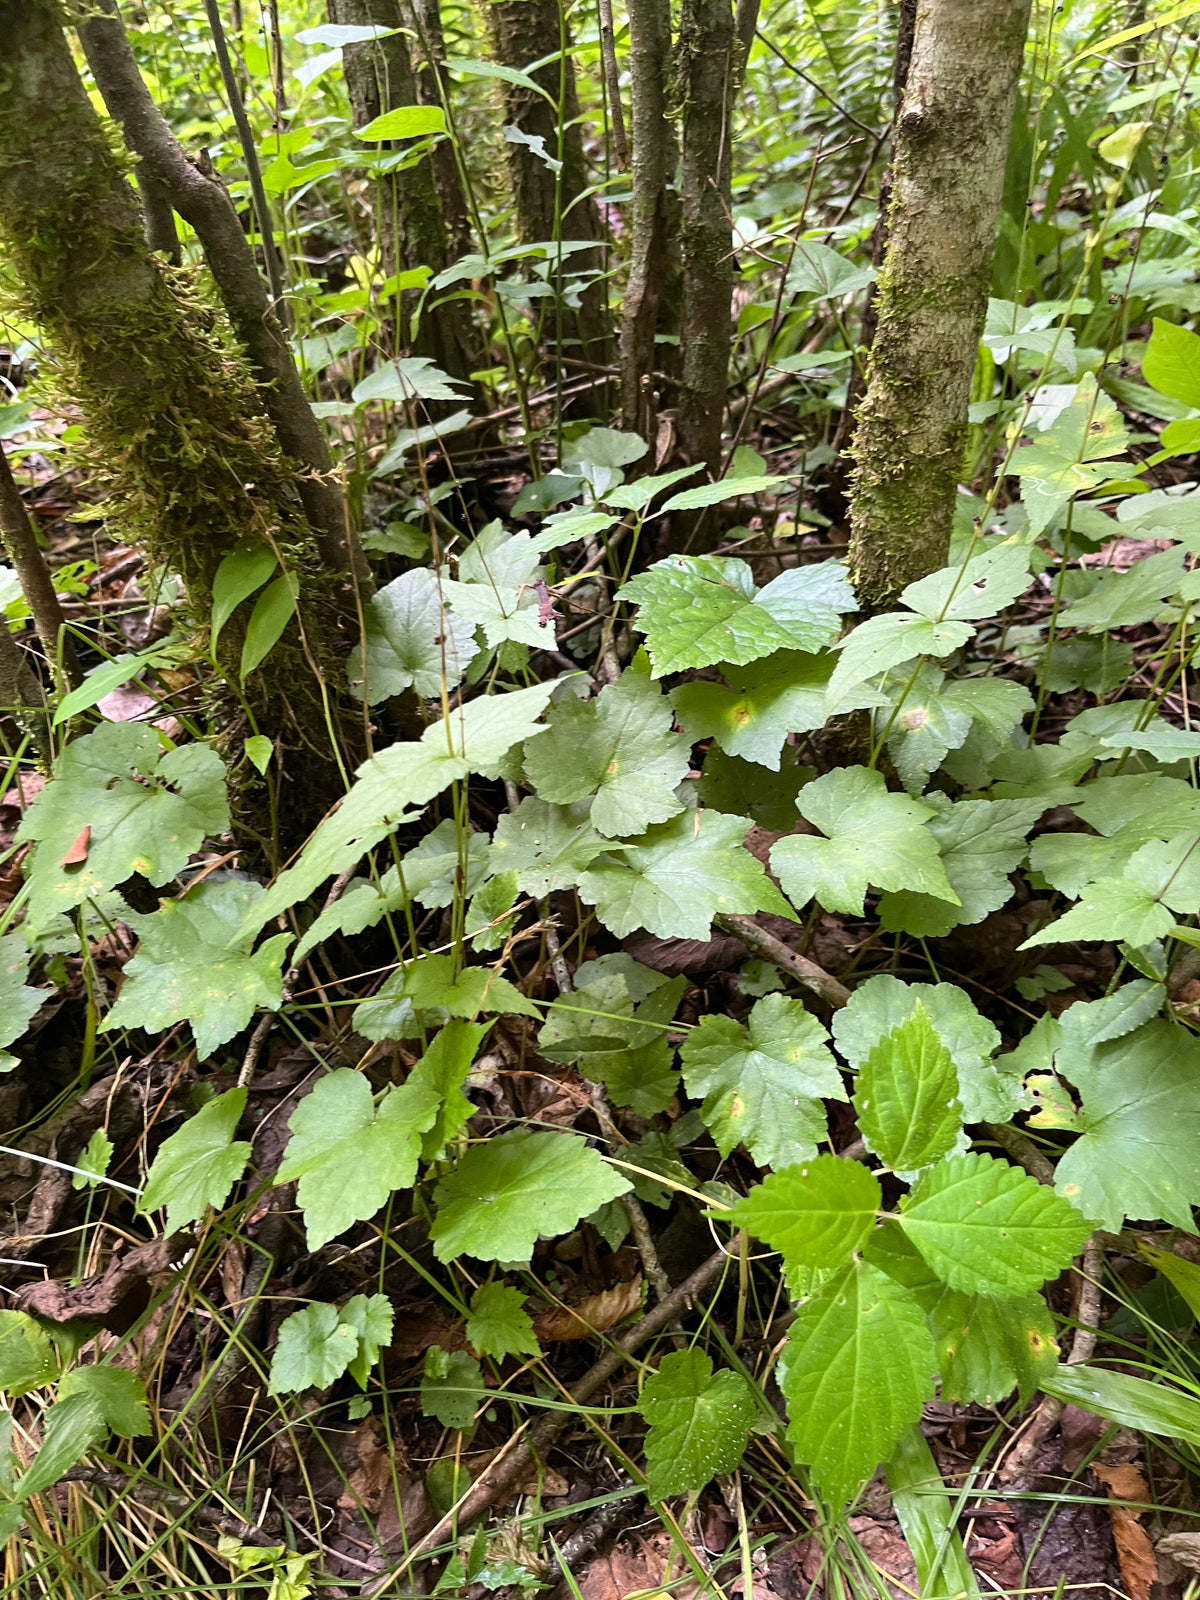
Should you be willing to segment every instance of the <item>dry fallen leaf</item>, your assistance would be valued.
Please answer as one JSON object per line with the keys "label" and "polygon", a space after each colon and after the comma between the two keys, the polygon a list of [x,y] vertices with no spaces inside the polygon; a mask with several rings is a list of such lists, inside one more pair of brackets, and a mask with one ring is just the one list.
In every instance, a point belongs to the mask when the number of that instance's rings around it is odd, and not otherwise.
{"label": "dry fallen leaf", "polygon": [[85,825],[60,863],[63,867],[79,865],[86,861],[90,844],[90,838],[91,830],[90,825]]}
{"label": "dry fallen leaf", "polygon": [[637,1278],[589,1297],[572,1308],[555,1307],[534,1318],[534,1330],[540,1342],[570,1341],[590,1338],[597,1332],[605,1332],[641,1306],[642,1280]]}
{"label": "dry fallen leaf", "polygon": [[[1138,1520],[1139,1513],[1124,1505],[1110,1504],[1109,1511],[1122,1579],[1126,1590],[1133,1600],[1150,1600],[1151,1587],[1157,1580],[1157,1566],[1154,1549],[1147,1533]],[[1114,1501],[1149,1502],[1150,1492],[1140,1471],[1132,1462],[1110,1466],[1097,1462],[1091,1467]]]}

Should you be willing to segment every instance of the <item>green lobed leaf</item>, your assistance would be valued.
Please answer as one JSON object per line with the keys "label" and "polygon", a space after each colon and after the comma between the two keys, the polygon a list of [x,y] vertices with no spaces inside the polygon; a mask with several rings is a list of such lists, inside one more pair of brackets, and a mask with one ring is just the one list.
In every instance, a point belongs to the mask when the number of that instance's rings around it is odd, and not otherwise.
{"label": "green lobed leaf", "polygon": [[30,965],[29,947],[23,934],[18,931],[0,936],[0,1073],[17,1066],[17,1058],[8,1053],[6,1047],[20,1037],[51,992],[28,985],[25,981]]}
{"label": "green lobed leaf", "polygon": [[823,726],[830,716],[876,705],[880,697],[870,690],[858,689],[830,706],[827,702],[827,690],[835,659],[829,651],[813,655],[784,649],[743,667],[721,664],[722,675],[730,687],[708,682],[685,683],[674,691],[677,719],[693,741],[711,737],[727,753],[778,772],[787,734],[812,731]]}
{"label": "green lobed leaf", "polygon": [[888,1458],[905,1429],[920,1417],[922,1405],[932,1394],[936,1365],[935,1351],[922,1311],[914,1295],[877,1268],[860,1259],[820,1286],[797,1311],[781,1363],[780,1385],[788,1405],[788,1436],[800,1461],[809,1466],[815,1483],[835,1505],[846,1501],[879,1462]]}
{"label": "green lobed leaf", "polygon": [[655,678],[687,668],[724,662],[740,666],[778,650],[815,650],[830,642],[843,611],[854,609],[853,595],[837,562],[792,569],[757,593],[749,566],[737,558],[679,555],[661,561],[623,586],[616,598],[638,605],[636,626],[644,635]]}
{"label": "green lobed leaf", "polygon": [[437,1092],[423,1085],[388,1089],[377,1109],[368,1082],[361,1073],[342,1068],[319,1080],[291,1115],[288,1125],[292,1134],[275,1178],[277,1185],[299,1179],[297,1201],[304,1213],[309,1251],[317,1250],[358,1221],[365,1221],[381,1209],[393,1191],[411,1186],[417,1171],[422,1135],[433,1125],[441,1108]]}
{"label": "green lobed leaf", "polygon": [[366,1389],[370,1369],[377,1362],[381,1350],[391,1342],[393,1334],[394,1314],[390,1300],[382,1294],[356,1294],[340,1309],[340,1323],[353,1327],[358,1337],[358,1351],[350,1363],[348,1370],[361,1389]]}
{"label": "green lobed leaf", "polygon": [[310,1388],[327,1389],[345,1373],[359,1351],[358,1331],[351,1323],[342,1321],[334,1304],[313,1303],[289,1315],[280,1326],[271,1363],[268,1392],[272,1394],[293,1393]]}
{"label": "green lobed leaf", "polygon": [[466,967],[455,978],[452,957],[446,953],[420,957],[395,969],[374,996],[357,1005],[352,1017],[352,1027],[369,1039],[404,1039],[418,1037],[424,1026],[452,1017],[470,1020],[482,1013],[510,1013],[540,1019],[538,1007],[492,967]]}
{"label": "green lobed leaf", "polygon": [[10,1309],[0,1309],[0,1391],[15,1398],[51,1382],[56,1377],[58,1369],[50,1339],[38,1322],[26,1313]]}
{"label": "green lobed leaf", "polygon": [[860,1130],[868,1148],[897,1172],[915,1172],[953,1151],[962,1127],[963,1113],[958,1094],[958,1074],[952,1059],[919,999],[910,1015],[876,1044],[860,1068],[853,1097]]}
{"label": "green lobed leaf", "polygon": [[434,1102],[438,1107],[436,1118],[428,1129],[423,1129],[422,1158],[427,1161],[442,1159],[448,1144],[462,1135],[475,1108],[461,1091],[489,1024],[471,1024],[454,1019],[442,1028],[409,1075],[404,1086],[405,1095],[419,1106]]}
{"label": "green lobed leaf", "polygon": [[967,642],[976,631],[970,623],[959,621],[933,622],[911,613],[889,613],[872,617],[857,626],[835,646],[840,652],[837,664],[831,676],[828,693],[832,699],[840,699],[862,684],[922,655],[944,657]]}
{"label": "green lobed leaf", "polygon": [[1191,1208],[1200,1202],[1200,1177],[1194,1155],[1200,1132],[1200,1041],[1174,1024],[1158,1019],[1088,1050],[1069,1050],[1060,1068],[1080,1092],[1082,1104],[1076,1120],[1082,1132],[1060,1159],[1056,1172],[1056,1190],[1101,1225],[1116,1232],[1129,1219],[1161,1219],[1188,1232],[1196,1231]]}
{"label": "green lobed leaf", "polygon": [[531,742],[524,761],[526,775],[542,800],[566,805],[595,795],[589,818],[592,828],[609,837],[642,834],[651,824],[665,822],[684,808],[673,792],[690,767],[689,742],[672,731],[671,700],[643,673],[627,669],[618,681],[603,688],[597,698],[584,702],[569,694],[548,713],[549,733]]}
{"label": "green lobed leaf", "polygon": [[[165,751],[157,730],[137,723],[106,724],[67,745],[55,764],[54,776],[32,801],[17,833],[17,842],[37,842],[29,875],[29,914],[34,927],[139,873],[158,886],[174,877],[209,836],[226,832],[230,825],[222,761],[206,744],[194,743]],[[85,862],[64,866],[85,825],[91,829]]]}
{"label": "green lobed leaf", "polygon": [[794,919],[794,913],[767,876],[762,864],[741,844],[751,826],[749,819],[705,810],[685,812],[669,822],[651,828],[634,843],[613,844],[611,856],[596,861],[579,877],[578,888],[584,900],[595,907],[600,921],[620,938],[641,927],[663,938],[708,939],[715,915],[766,910]]}
{"label": "green lobed leaf", "polygon": [[688,1035],[681,1050],[681,1062],[689,1096],[703,1100],[701,1115],[723,1157],[743,1142],[758,1165],[779,1169],[813,1157],[827,1130],[823,1098],[845,1099],[840,1076],[826,1044],[826,1029],[796,1000],[770,993],[755,1003],[745,1027],[728,1016],[708,1015]]}
{"label": "green lobed leaf", "polygon": [[426,1349],[420,1393],[422,1412],[438,1421],[444,1427],[465,1431],[472,1425],[477,1408],[486,1394],[479,1362],[464,1351],[447,1352],[437,1344]]}
{"label": "green lobed leaf", "polygon": [[540,1355],[540,1349],[531,1318],[524,1308],[524,1296],[516,1289],[498,1282],[491,1282],[480,1287],[472,1297],[465,1330],[468,1344],[481,1356],[501,1362],[506,1356]]}
{"label": "green lobed leaf", "polygon": [[923,823],[934,815],[934,808],[905,795],[888,793],[883,775],[859,766],[834,769],[803,788],[796,802],[802,816],[823,830],[824,838],[793,834],[777,842],[770,851],[771,866],[792,903],[799,907],[815,897],[825,909],[861,915],[868,886],[892,890],[911,889],[959,904],[946,876],[935,839]]}
{"label": "green lobed leaf", "polygon": [[741,1460],[757,1410],[752,1388],[741,1374],[727,1369],[714,1374],[711,1360],[701,1349],[688,1349],[664,1356],[657,1371],[644,1382],[638,1408],[650,1427],[645,1441],[648,1493],[655,1500],[703,1488],[715,1476],[732,1472]]}
{"label": "green lobed leaf", "polygon": [[608,843],[589,822],[590,802],[582,801],[566,806],[553,805],[534,796],[524,797],[515,812],[505,812],[498,820],[491,848],[492,871],[515,871],[519,891],[539,899],[554,890],[571,887]]}
{"label": "green lobed leaf", "polygon": [[151,1166],[138,1205],[144,1214],[167,1207],[166,1231],[173,1232],[201,1218],[207,1206],[222,1207],[246,1166],[252,1151],[250,1143],[232,1139],[245,1106],[248,1090],[236,1087],[212,1099],[161,1146]]}
{"label": "green lobed leaf", "polygon": [[935,1272],[954,1290],[1002,1297],[1031,1292],[1065,1268],[1092,1232],[1090,1224],[1068,1203],[1028,1175],[1003,1162],[979,1153],[953,1156],[927,1171],[908,1197],[900,1218],[901,1226]]}
{"label": "green lobed leaf", "polygon": [[995,617],[1023,593],[1030,583],[1030,547],[1014,541],[993,546],[960,565],[952,565],[909,584],[901,593],[901,601],[912,610],[932,622],[975,620]]}
{"label": "green lobed leaf", "polygon": [[483,1260],[527,1261],[539,1236],[554,1237],[571,1231],[580,1219],[627,1191],[631,1185],[578,1136],[518,1129],[469,1148],[453,1171],[439,1181],[434,1195],[437,1213],[429,1229],[436,1257],[443,1263],[465,1253]]}
{"label": "green lobed leaf", "polygon": [[1009,875],[1019,866],[1028,849],[1027,836],[1044,811],[1040,802],[1011,799],[951,801],[933,792],[922,801],[935,810],[925,825],[937,844],[947,880],[961,903],[957,908],[938,897],[903,889],[883,894],[878,907],[884,930],[922,937],[943,937],[957,926],[973,926],[1007,903],[1013,892]]}
{"label": "green lobed leaf", "polygon": [[769,1175],[722,1217],[731,1224],[744,1228],[783,1255],[786,1267],[838,1268],[865,1243],[882,1205],[882,1192],[875,1176],[859,1164],[830,1155],[820,1155],[807,1162]]}
{"label": "green lobed leaf", "polygon": [[999,1071],[990,1061],[1002,1041],[994,1025],[980,1014],[964,991],[953,984],[907,984],[887,974],[877,974],[855,989],[846,1007],[835,1013],[832,1025],[836,1046],[852,1067],[859,1067],[882,1037],[911,1015],[918,1001],[927,1011],[936,1032],[954,1059],[966,1121],[1007,1120],[1020,1104],[1019,1080],[1012,1070]]}
{"label": "green lobed leaf", "polygon": [[435,575],[425,568],[415,568],[398,577],[371,596],[364,613],[363,642],[352,651],[347,666],[350,685],[360,689],[371,706],[411,688],[420,698],[432,697],[457,686],[478,652],[472,625],[451,613],[443,602]]}
{"label": "green lobed leaf", "polygon": [[166,901],[150,916],[129,912],[125,919],[141,939],[136,955],[126,964],[124,981],[118,999],[102,1023],[102,1031],[138,1027],[158,1033],[185,1019],[190,1024],[201,1061],[244,1029],[258,1008],[275,1011],[282,1001],[282,964],[292,936],[286,933],[275,934],[254,951],[239,931],[248,913],[265,891],[253,881],[208,877],[179,899]]}

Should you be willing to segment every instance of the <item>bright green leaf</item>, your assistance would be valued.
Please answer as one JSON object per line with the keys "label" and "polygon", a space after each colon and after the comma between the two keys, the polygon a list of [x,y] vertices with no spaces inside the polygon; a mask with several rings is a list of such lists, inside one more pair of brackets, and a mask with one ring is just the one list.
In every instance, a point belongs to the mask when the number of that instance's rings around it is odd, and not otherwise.
{"label": "bright green leaf", "polygon": [[376,1293],[369,1296],[360,1293],[352,1297],[341,1309],[339,1316],[340,1323],[352,1327],[358,1336],[358,1350],[347,1369],[362,1390],[366,1388],[370,1370],[377,1361],[381,1350],[392,1342],[394,1315],[391,1303],[384,1294]]}
{"label": "bright green leaf", "polygon": [[874,1046],[858,1073],[854,1097],[859,1126],[867,1146],[896,1172],[915,1172],[953,1151],[962,1125],[963,1110],[958,1095],[958,1075],[952,1059],[919,999],[912,1013]]}
{"label": "bright green leaf", "polygon": [[728,1212],[722,1214],[722,1219],[745,1229],[782,1254],[786,1266],[839,1267],[864,1243],[873,1228],[882,1203],[882,1192],[875,1176],[857,1163],[822,1154],[804,1163],[771,1174]]}
{"label": "bright green leaf", "polygon": [[242,681],[258,667],[279,640],[296,609],[296,581],[292,575],[285,574],[269,584],[259,596],[251,613],[243,645],[239,670]]}
{"label": "bright green leaf", "polygon": [[212,647],[215,651],[220,632],[239,605],[265,584],[277,567],[278,559],[275,551],[264,543],[235,551],[222,559],[213,578],[211,626]]}
{"label": "bright green leaf", "polygon": [[354,1326],[340,1320],[337,1308],[331,1304],[313,1303],[289,1315],[280,1326],[270,1368],[269,1394],[295,1393],[308,1388],[327,1389],[345,1373],[358,1352],[359,1338]]}
{"label": "bright green leaf", "polygon": [[236,1087],[212,1099],[161,1146],[150,1169],[139,1202],[139,1209],[146,1213],[167,1207],[166,1231],[173,1232],[199,1219],[209,1205],[220,1208],[245,1169],[251,1153],[250,1143],[232,1139],[245,1106],[248,1091]]}
{"label": "bright green leaf", "polygon": [[516,1289],[498,1282],[493,1282],[480,1287],[473,1295],[466,1324],[466,1337],[469,1344],[478,1354],[500,1362],[507,1356],[540,1355],[540,1347],[534,1331],[532,1320],[524,1308],[524,1296]]}
{"label": "bright green leaf", "polygon": [[569,806],[554,805],[533,796],[524,797],[515,812],[506,812],[499,818],[491,849],[491,862],[494,872],[515,871],[519,891],[539,899],[554,890],[572,887],[586,868],[609,844],[589,822],[590,802],[578,802]]}
{"label": "bright green leaf", "polygon": [[57,1374],[57,1365],[48,1335],[32,1317],[21,1311],[0,1308],[0,1391],[14,1398],[51,1382]]}
{"label": "bright green leaf", "polygon": [[657,1371],[644,1383],[638,1410],[650,1425],[645,1444],[649,1495],[653,1501],[704,1488],[714,1476],[734,1471],[744,1454],[750,1427],[758,1414],[753,1392],[743,1375],[726,1369],[714,1374],[710,1358],[697,1348],[664,1355]]}
{"label": "bright green leaf", "polygon": [[485,1392],[479,1362],[464,1351],[448,1352],[434,1344],[425,1353],[422,1382],[420,1388],[421,1407],[424,1415],[432,1417],[444,1427],[460,1430],[469,1429]]}
{"label": "bright green leaf", "polygon": [[446,133],[445,114],[439,106],[401,105],[385,112],[354,131],[356,137],[362,140],[380,142]]}
{"label": "bright green leaf", "polygon": [[592,827],[607,837],[638,835],[652,824],[665,822],[684,808],[673,792],[690,767],[689,741],[672,732],[671,700],[641,672],[626,671],[616,683],[606,686],[594,700],[582,701],[569,694],[548,714],[549,733],[534,740],[525,756],[525,773],[542,800],[566,805],[595,795],[589,819]]}
{"label": "bright green leaf", "polygon": [[912,1192],[900,1217],[901,1226],[935,1272],[952,1288],[968,1293],[1010,1297],[1035,1290],[1064,1269],[1086,1241],[1092,1227],[1075,1209],[1031,1177],[1004,1162],[983,1154],[955,1155],[926,1172]]}
{"label": "bright green leaf", "polygon": [[293,1112],[288,1124],[292,1134],[276,1176],[277,1184],[299,1179],[297,1200],[304,1212],[309,1251],[315,1251],[353,1225],[379,1212],[392,1192],[412,1185],[419,1164],[420,1138],[435,1122],[439,1107],[437,1095],[425,1087],[390,1089],[376,1109],[367,1079],[351,1069],[340,1069],[319,1080]]}
{"label": "bright green leaf", "polygon": [[845,1099],[840,1076],[826,1044],[827,1032],[799,1001],[771,993],[756,1003],[745,1027],[729,1016],[707,1015],[687,1036],[680,1055],[688,1094],[703,1101],[701,1115],[723,1157],[743,1142],[759,1166],[781,1169],[813,1157],[827,1132],[823,1098]]}
{"label": "bright green leaf", "polygon": [[478,651],[472,625],[453,615],[443,603],[435,576],[425,568],[415,568],[398,577],[371,596],[364,615],[364,643],[351,653],[347,668],[351,685],[362,688],[368,703],[374,705],[411,687],[419,697],[430,698],[458,685]]}
{"label": "bright green leaf", "polygon": [[[90,734],[69,743],[56,762],[54,776],[34,798],[17,833],[18,842],[37,841],[30,876],[30,914],[34,927],[139,873],[158,886],[175,876],[209,835],[223,834],[230,826],[221,759],[207,745],[195,743],[164,751],[158,732],[138,723],[103,724]],[[91,829],[85,862],[63,866],[86,824]]]}
{"label": "bright green leaf", "polygon": [[877,1268],[860,1260],[823,1284],[797,1312],[781,1364],[780,1385],[788,1405],[788,1434],[799,1460],[810,1467],[815,1482],[834,1503],[845,1502],[880,1461],[889,1457],[905,1428],[920,1417],[922,1405],[932,1394],[936,1367],[933,1343],[916,1297]]}
{"label": "bright green leaf", "polygon": [[117,1001],[103,1022],[103,1029],[141,1028],[158,1033],[185,1019],[190,1023],[201,1061],[244,1029],[258,1008],[277,1010],[282,998],[282,964],[292,936],[277,933],[255,951],[238,932],[249,910],[264,892],[259,884],[243,880],[207,878],[179,899],[164,902],[155,914],[128,913],[125,919],[141,939],[137,953],[125,966],[125,981]]}
{"label": "bright green leaf", "polygon": [[430,1229],[435,1255],[443,1262],[465,1253],[483,1260],[527,1261],[539,1236],[554,1237],[571,1231],[582,1217],[627,1191],[631,1185],[578,1136],[518,1129],[471,1147],[460,1159],[455,1170],[440,1180],[435,1191],[437,1212]]}
{"label": "bright green leaf", "polygon": [[715,915],[766,910],[791,917],[791,910],[767,877],[762,864],[741,846],[750,826],[749,819],[701,810],[685,813],[648,831],[634,843],[613,845],[611,857],[596,862],[577,880],[581,896],[595,907],[600,921],[620,938],[641,926],[661,937],[707,940]]}
{"label": "bright green leaf", "polygon": [[859,766],[833,770],[804,787],[796,803],[802,815],[824,831],[826,838],[791,834],[771,849],[771,866],[788,896],[798,908],[814,897],[828,910],[862,915],[867,887],[916,890],[958,904],[958,900],[947,879],[935,839],[923,823],[934,814],[933,808],[907,796],[888,792],[882,774]]}

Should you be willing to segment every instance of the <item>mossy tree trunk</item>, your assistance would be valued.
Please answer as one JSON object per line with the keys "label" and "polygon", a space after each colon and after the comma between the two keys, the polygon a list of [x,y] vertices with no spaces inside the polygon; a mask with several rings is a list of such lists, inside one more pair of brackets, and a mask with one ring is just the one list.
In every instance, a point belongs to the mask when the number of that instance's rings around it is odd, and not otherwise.
{"label": "mossy tree trunk", "polygon": [[[427,158],[397,174],[380,176],[374,185],[377,197],[375,223],[385,274],[426,265],[436,274],[451,262],[450,247],[431,160]],[[419,99],[406,30],[343,48],[344,73],[356,128],[361,127],[387,111],[418,104]],[[419,298],[411,292],[401,295],[400,345],[431,357],[448,375],[465,381],[480,363],[475,353],[464,300],[431,300],[421,316],[416,339],[410,338],[411,318]],[[329,19],[338,24],[402,29],[404,21],[398,0],[326,0]]]}
{"label": "mossy tree trunk", "polygon": [[[273,546],[300,584],[299,616],[245,687],[257,728],[273,737],[282,751],[304,747],[324,760],[297,762],[292,778],[295,822],[309,820],[337,788],[323,711],[343,668],[339,657],[355,639],[353,590],[323,566],[292,472],[281,453],[251,374],[220,317],[184,274],[173,271],[146,248],[142,217],[111,133],[102,126],[76,69],[54,0],[0,0],[0,34],[6,49],[0,76],[0,244],[17,286],[21,313],[44,330],[60,392],[83,413],[86,462],[106,492],[106,509],[122,535],[141,542],[151,561],[183,577],[193,622],[204,629],[214,574],[225,555],[258,539]],[[221,639],[229,678],[236,683],[242,609]],[[223,701],[224,727],[232,754],[240,722]]]}
{"label": "mossy tree trunk", "polygon": [[983,325],[1015,98],[1023,61],[1029,0],[918,0],[910,66],[894,134],[888,242],[876,294],[877,325],[853,449],[856,463],[851,498],[851,563],[862,607],[869,612],[889,608],[905,585],[946,563],[965,438],[971,383]]}
{"label": "mossy tree trunk", "polygon": [[[586,162],[579,122],[579,109],[569,34],[561,23],[558,0],[488,0],[483,9],[495,62],[524,72],[535,62],[563,48],[563,55],[528,75],[546,92],[540,95],[518,84],[500,81],[496,87],[502,99],[504,122],[534,140],[542,139],[545,156],[563,164],[557,174],[537,150],[522,142],[506,142],[505,151],[512,189],[517,237],[523,245],[553,241],[602,241],[602,232],[596,205],[589,194]],[[575,319],[585,355],[598,361],[607,334],[604,291],[595,283],[583,293],[581,308]],[[564,256],[563,272],[598,269],[603,262],[600,248]]]}
{"label": "mossy tree trunk", "polygon": [[[81,0],[76,26],[89,66],[112,117],[120,123],[127,146],[138,158],[137,174],[144,208],[148,192],[184,217],[195,230],[227,314],[260,386],[260,395],[285,455],[299,468],[298,490],[324,562],[332,569],[354,574],[362,585],[370,584],[370,573],[349,517],[324,434],[303,388],[289,346],[234,205],[218,177],[191,162],[150,95],[138,67],[115,0]],[[147,242],[156,248],[148,223]]]}

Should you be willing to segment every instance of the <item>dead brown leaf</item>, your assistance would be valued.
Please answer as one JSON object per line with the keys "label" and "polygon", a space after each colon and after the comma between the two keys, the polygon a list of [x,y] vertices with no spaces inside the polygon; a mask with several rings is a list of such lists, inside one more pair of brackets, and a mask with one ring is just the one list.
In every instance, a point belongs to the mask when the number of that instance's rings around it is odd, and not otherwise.
{"label": "dead brown leaf", "polygon": [[[1147,1532],[1140,1524],[1139,1513],[1124,1505],[1110,1504],[1109,1509],[1118,1560],[1124,1585],[1132,1600],[1150,1600],[1151,1587],[1157,1580],[1157,1566],[1154,1549]],[[1091,1469],[1105,1486],[1112,1501],[1148,1502],[1150,1494],[1140,1470],[1131,1462],[1109,1466],[1096,1461]]]}
{"label": "dead brown leaf", "polygon": [[588,1339],[611,1328],[641,1306],[642,1281],[640,1277],[589,1297],[572,1308],[554,1307],[534,1318],[534,1330],[540,1342],[555,1342]]}
{"label": "dead brown leaf", "polygon": [[390,1484],[392,1472],[391,1456],[380,1444],[378,1420],[373,1417],[366,1417],[355,1430],[355,1445],[359,1466],[351,1473],[347,1489],[337,1501],[342,1510],[355,1510],[361,1507],[367,1514],[374,1516],[379,1512],[385,1491]]}

